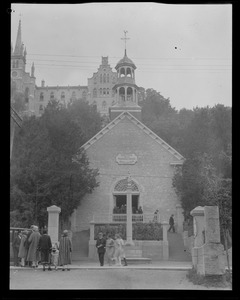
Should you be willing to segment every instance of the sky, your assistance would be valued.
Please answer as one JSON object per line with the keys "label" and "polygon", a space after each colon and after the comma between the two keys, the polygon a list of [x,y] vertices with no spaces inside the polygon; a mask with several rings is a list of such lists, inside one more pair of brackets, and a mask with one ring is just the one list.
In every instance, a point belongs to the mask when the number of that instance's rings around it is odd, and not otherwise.
{"label": "sky", "polygon": [[127,30],[127,55],[136,65],[135,77],[137,85],[146,89],[151,87],[162,94],[165,98],[169,98],[171,106],[179,110],[183,108],[191,109],[198,107],[213,106],[220,103],[232,107],[232,4],[216,5],[191,5],[163,4],[152,2],[127,2],[100,3],[96,2],[83,4],[11,4],[11,40],[14,48],[16,39],[19,20],[21,17],[22,31],[22,40],[27,50],[27,58],[26,71],[29,72],[34,61],[36,82],[37,86],[41,86],[41,80],[45,79],[45,85],[51,86],[62,85],[87,85],[87,79],[92,77],[101,63],[101,56],[108,56],[110,65],[114,72],[117,63],[124,55],[124,30]]}

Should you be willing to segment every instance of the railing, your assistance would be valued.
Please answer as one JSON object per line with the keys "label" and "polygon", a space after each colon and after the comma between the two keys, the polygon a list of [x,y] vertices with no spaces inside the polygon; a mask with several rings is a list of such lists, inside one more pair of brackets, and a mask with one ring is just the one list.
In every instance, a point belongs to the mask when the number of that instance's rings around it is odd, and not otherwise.
{"label": "railing", "polygon": [[[94,215],[93,220],[96,223],[104,223],[102,224],[109,223],[126,223],[127,221],[127,214],[97,214],[99,215]],[[146,213],[142,214],[132,214],[132,222],[135,223],[139,222],[143,223],[156,222],[160,223],[161,220],[160,215],[155,215],[151,213]]]}

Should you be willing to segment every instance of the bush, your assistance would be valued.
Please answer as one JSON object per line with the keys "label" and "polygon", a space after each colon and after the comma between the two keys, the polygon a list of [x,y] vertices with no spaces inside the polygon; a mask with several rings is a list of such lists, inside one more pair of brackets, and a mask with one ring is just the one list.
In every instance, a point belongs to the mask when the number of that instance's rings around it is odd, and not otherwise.
{"label": "bush", "polygon": [[[133,240],[153,240],[157,241],[163,239],[162,227],[160,223],[137,223],[133,224]],[[116,233],[120,233],[123,239],[126,240],[126,224],[101,224],[99,225],[95,225],[94,234],[94,239],[96,239],[98,235],[99,232],[103,232],[103,234],[107,236],[110,233],[113,237]]]}

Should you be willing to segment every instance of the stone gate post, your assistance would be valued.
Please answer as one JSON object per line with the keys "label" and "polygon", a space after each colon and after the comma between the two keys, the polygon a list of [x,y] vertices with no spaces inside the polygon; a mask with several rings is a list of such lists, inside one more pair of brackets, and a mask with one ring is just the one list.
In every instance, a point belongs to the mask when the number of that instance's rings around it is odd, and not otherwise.
{"label": "stone gate post", "polygon": [[59,228],[59,213],[61,212],[61,208],[54,205],[47,208],[48,214],[48,234],[50,235],[52,243],[54,243],[58,242]]}

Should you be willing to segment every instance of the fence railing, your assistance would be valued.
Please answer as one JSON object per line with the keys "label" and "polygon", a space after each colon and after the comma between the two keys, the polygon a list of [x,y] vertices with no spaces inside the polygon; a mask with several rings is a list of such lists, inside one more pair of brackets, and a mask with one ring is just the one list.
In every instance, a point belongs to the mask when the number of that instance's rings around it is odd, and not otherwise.
{"label": "fence railing", "polygon": [[[96,223],[126,223],[127,221],[127,214],[99,214],[93,216],[93,221]],[[135,223],[139,222],[143,223],[156,222],[160,223],[161,221],[160,215],[156,215],[149,213],[145,213],[141,214],[132,214],[132,222]]]}

